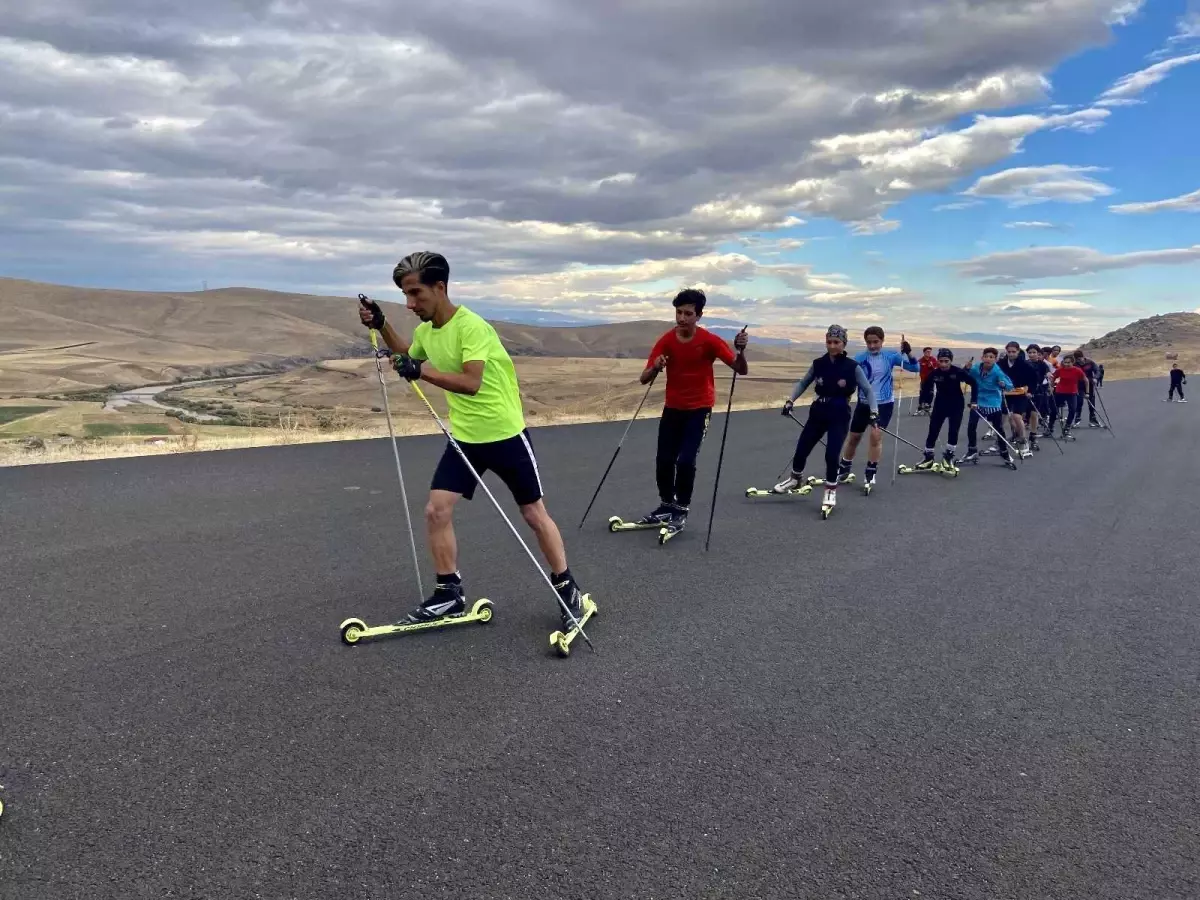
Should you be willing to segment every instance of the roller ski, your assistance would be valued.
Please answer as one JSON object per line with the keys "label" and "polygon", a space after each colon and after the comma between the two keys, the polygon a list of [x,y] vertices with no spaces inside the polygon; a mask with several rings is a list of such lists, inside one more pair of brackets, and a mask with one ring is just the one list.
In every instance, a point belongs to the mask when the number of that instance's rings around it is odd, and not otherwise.
{"label": "roller ski", "polygon": [[764,490],[751,487],[746,489],[745,496],[749,498],[773,496],[806,496],[813,491],[813,485],[804,481],[801,476],[793,475],[777,484],[773,488]]}
{"label": "roller ski", "polygon": [[615,533],[626,531],[653,530],[659,530],[668,522],[677,511],[673,504],[661,504],[657,509],[638,520],[628,522],[617,516],[609,517],[608,524],[610,532]]}
{"label": "roller ski", "polygon": [[959,467],[967,464],[978,465],[980,454],[976,449],[969,449],[965,456],[955,461],[955,465]]}
{"label": "roller ski", "polygon": [[[853,484],[858,477],[852,472],[844,474],[839,474],[837,480],[837,485],[849,484]],[[813,476],[809,476],[807,480],[807,484],[814,487],[826,483],[824,478]]]}
{"label": "roller ski", "polygon": [[493,615],[493,603],[485,598],[478,599],[467,612],[460,587],[448,590],[439,585],[434,594],[405,619],[390,625],[369,626],[359,618],[346,619],[340,626],[341,640],[347,645],[352,646],[364,640],[438,629],[450,626],[489,622]]}
{"label": "roller ski", "polygon": [[1074,442],[1078,439],[1071,433],[1071,429],[1063,426],[1060,440],[1067,442]]}
{"label": "roller ski", "polygon": [[[563,657],[567,657],[570,652],[570,645],[591,618],[598,614],[598,607],[588,594],[580,595],[572,582],[568,589],[571,596],[562,598],[564,603],[570,611],[576,622],[573,622],[564,609],[561,613],[561,630],[553,632],[549,637],[550,647]],[[565,592],[560,590],[560,596]]]}
{"label": "roller ski", "polygon": [[942,460],[935,460],[933,454],[930,453],[919,463],[914,466],[900,465],[897,470],[899,474],[914,474],[922,472],[940,474],[950,477],[957,477],[959,470],[955,464],[952,453],[947,453]]}
{"label": "roller ski", "polygon": [[682,508],[678,508],[676,513],[664,524],[660,528],[658,540],[659,545],[662,546],[680,533],[685,527],[687,515],[687,510]]}
{"label": "roller ski", "polygon": [[820,509],[820,513],[823,520],[827,520],[832,514],[836,506],[836,488],[826,487]]}

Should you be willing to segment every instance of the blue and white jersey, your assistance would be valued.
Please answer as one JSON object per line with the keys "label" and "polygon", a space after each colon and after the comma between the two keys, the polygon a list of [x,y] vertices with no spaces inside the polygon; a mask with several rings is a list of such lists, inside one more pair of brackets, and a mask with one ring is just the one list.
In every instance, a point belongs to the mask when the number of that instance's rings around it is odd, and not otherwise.
{"label": "blue and white jersey", "polygon": [[[881,404],[893,402],[893,369],[898,366],[909,372],[918,373],[920,368],[919,361],[911,356],[907,357],[899,351],[890,349],[882,349],[876,353],[865,351],[858,354],[855,359],[863,369],[874,390],[877,402]],[[858,398],[859,402],[866,402],[865,394],[860,389]]]}
{"label": "blue and white jersey", "polygon": [[975,377],[979,384],[977,405],[982,409],[997,410],[1003,407],[1002,394],[1014,388],[1014,384],[997,364],[993,364],[990,370],[985,373],[981,362],[976,362],[970,369],[971,374]]}

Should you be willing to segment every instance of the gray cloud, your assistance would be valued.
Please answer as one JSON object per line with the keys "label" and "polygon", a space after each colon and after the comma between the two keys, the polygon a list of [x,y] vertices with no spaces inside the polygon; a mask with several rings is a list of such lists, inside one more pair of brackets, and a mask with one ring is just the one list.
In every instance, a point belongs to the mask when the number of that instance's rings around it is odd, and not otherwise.
{"label": "gray cloud", "polygon": [[75,266],[116,278],[115,258],[141,279],[172,269],[219,270],[242,280],[309,286],[380,278],[395,257],[415,247],[441,248],[464,279],[484,281],[562,272],[573,264],[604,267],[704,256],[741,233],[776,230],[797,215],[834,217],[863,234],[894,228],[887,210],[914,193],[940,189],[1017,151],[1026,137],[1045,128],[1098,128],[1107,111],[988,117],[948,133],[958,118],[1037,101],[1047,88],[1043,73],[1068,55],[1106,42],[1119,0],[973,2],[848,0],[834,7],[777,0],[748,0],[739,4],[563,0],[449,0],[427,15],[381,0],[331,0],[327,3],[214,0],[50,0],[6,10],[0,30],[0,231],[16,236],[0,249],[0,261],[51,268],[68,253]]}
{"label": "gray cloud", "polygon": [[1087,275],[1103,271],[1155,265],[1182,265],[1200,262],[1200,244],[1189,247],[1111,254],[1106,254],[1088,247],[1040,247],[990,254],[967,260],[949,263],[964,277],[978,279],[981,284],[998,285],[1015,285],[1029,279]]}
{"label": "gray cloud", "polygon": [[1200,189],[1190,193],[1172,198],[1157,201],[1143,202],[1134,202],[1109,206],[1110,211],[1120,214],[1141,214],[1168,211],[1200,212]]}
{"label": "gray cloud", "polygon": [[[1050,201],[1073,203],[1084,203],[1114,193],[1112,188],[1093,178],[1088,177],[1088,173],[1104,171],[1100,168],[1063,165],[1044,165],[1046,166],[1013,168],[981,177],[963,193],[969,196],[1005,199],[1014,207]],[[1039,223],[1022,223],[1027,227]]]}

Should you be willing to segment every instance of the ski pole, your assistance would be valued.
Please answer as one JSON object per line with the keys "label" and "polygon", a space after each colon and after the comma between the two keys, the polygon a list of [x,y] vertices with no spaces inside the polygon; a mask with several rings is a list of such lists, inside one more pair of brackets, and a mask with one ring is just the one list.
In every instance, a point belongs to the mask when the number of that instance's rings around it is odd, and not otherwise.
{"label": "ski pole", "polygon": [[[414,571],[418,586],[418,600],[424,596],[419,560],[415,540],[415,536],[400,459],[383,369],[382,360],[384,356],[390,356],[390,351],[381,352],[379,346],[379,332],[373,327],[370,331],[370,340],[374,352],[377,374],[382,394],[385,413],[398,475],[406,521],[410,536],[410,542],[414,564]],[[358,298],[363,308],[369,308],[369,298],[359,293]]]}
{"label": "ski pole", "polygon": [[[708,552],[711,538],[711,533],[715,511],[720,475],[731,413],[732,401],[738,372],[734,369],[727,405],[727,412],[723,432],[717,468],[714,483],[713,497],[710,507],[710,518],[706,538],[705,551]],[[744,326],[741,333],[745,332],[748,326]]]}
{"label": "ski pole", "polygon": [[[1011,454],[1016,455],[1016,451],[1003,435],[996,431],[996,437],[1007,447]],[[986,418],[979,412],[977,407],[972,407],[971,412],[975,414],[984,422],[990,424]]]}
{"label": "ski pole", "polygon": [[1107,430],[1115,437],[1111,425],[1111,418],[1108,413],[1103,401],[1101,392],[1097,389],[1096,396],[1100,403],[1107,426]]}
{"label": "ski pole", "polygon": [[1060,443],[1053,435],[1053,424],[1047,414],[1046,419],[1048,425],[1049,431],[1044,433],[1045,436],[1049,437],[1059,451],[1061,455],[1065,455]]}
{"label": "ski pole", "polygon": [[[1015,438],[1015,428],[1011,422],[1012,415],[1010,407],[1008,406],[1006,396],[1001,394],[1002,403],[1002,407],[1004,418],[1004,422],[1008,427],[1013,428]],[[1009,445],[1012,450],[1017,456],[1019,462],[1023,465],[1026,460],[1020,455],[1020,451],[1011,445]]]}
{"label": "ski pole", "polygon": [[657,377],[657,371],[647,386],[646,391],[633,416],[630,420],[606,469],[580,522],[579,527],[581,529],[613,465],[634,422],[647,399]]}
{"label": "ski pole", "polygon": [[410,384],[433,418],[449,442],[454,448],[477,482],[487,495],[496,509],[552,591],[557,602],[589,647],[595,653],[595,648],[577,620],[559,595],[550,578],[511,522],[460,446],[429,401],[418,383],[414,381]]}
{"label": "ski pole", "polygon": [[906,444],[919,452],[924,453],[924,450],[896,433],[891,431],[888,429],[878,425],[881,431]]}
{"label": "ski pole", "polygon": [[[899,435],[892,435],[897,439],[894,445],[894,459],[892,468],[891,485],[894,486],[898,468],[898,449],[900,440]],[[901,388],[898,392],[898,401],[895,408],[899,409],[902,403],[902,399],[903,393]]]}
{"label": "ski pole", "polygon": [[[789,410],[788,417],[792,419],[802,430],[804,426]],[[825,441],[822,437],[821,439],[818,439],[818,443],[822,446],[826,446]]]}

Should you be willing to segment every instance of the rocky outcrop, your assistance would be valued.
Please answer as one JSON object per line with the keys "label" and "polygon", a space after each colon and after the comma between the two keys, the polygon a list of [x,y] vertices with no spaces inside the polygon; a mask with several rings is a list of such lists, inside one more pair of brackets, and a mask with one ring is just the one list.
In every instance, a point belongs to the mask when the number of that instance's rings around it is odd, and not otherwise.
{"label": "rocky outcrop", "polygon": [[1112,352],[1200,345],[1200,313],[1171,313],[1142,319],[1107,334],[1084,345],[1084,351],[1103,350]]}

